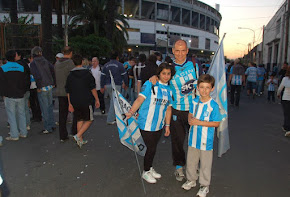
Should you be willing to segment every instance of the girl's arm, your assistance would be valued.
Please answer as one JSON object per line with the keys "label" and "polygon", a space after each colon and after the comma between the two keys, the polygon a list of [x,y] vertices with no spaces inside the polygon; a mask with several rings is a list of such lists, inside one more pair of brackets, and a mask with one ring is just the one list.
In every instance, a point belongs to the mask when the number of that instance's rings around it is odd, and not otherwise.
{"label": "girl's arm", "polygon": [[169,105],[166,111],[165,120],[165,132],[164,136],[169,136],[170,134],[170,124],[172,112],[172,107],[170,106]]}
{"label": "girl's arm", "polygon": [[144,97],[139,95],[138,97],[133,104],[131,108],[128,112],[128,113],[125,114],[127,118],[127,119],[131,118],[134,114],[140,107],[142,103],[143,103],[145,99]]}

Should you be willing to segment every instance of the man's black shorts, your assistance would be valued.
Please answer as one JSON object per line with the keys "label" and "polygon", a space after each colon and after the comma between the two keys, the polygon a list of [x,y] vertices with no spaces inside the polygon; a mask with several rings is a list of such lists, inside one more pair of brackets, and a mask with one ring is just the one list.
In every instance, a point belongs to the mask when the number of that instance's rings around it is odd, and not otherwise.
{"label": "man's black shorts", "polygon": [[91,121],[95,120],[93,118],[93,110],[91,105],[83,107],[74,107],[74,115],[76,116],[76,120],[79,121]]}

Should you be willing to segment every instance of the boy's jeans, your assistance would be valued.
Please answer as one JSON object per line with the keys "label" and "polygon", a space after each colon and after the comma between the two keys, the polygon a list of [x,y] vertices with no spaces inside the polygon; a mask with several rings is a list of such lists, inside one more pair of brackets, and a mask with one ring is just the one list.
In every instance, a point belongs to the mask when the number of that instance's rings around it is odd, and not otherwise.
{"label": "boy's jeans", "polygon": [[30,91],[28,91],[24,94],[25,104],[25,109],[26,121],[26,125],[29,126],[30,124],[30,113],[28,104],[30,95]]}
{"label": "boy's jeans", "polygon": [[258,88],[257,94],[260,94],[262,92],[262,88],[264,84],[262,83],[265,81],[261,80],[258,80],[257,83],[257,87],[258,85],[257,90]]}
{"label": "boy's jeans", "polygon": [[[112,86],[110,85],[106,85],[106,91],[107,91],[110,98],[110,106],[107,117],[107,123],[115,121],[116,119],[115,113],[113,100],[112,93]],[[116,90],[120,92],[121,88],[121,85],[116,85]]]}
{"label": "boy's jeans", "polygon": [[27,134],[26,125],[25,106],[25,98],[11,98],[5,97],[4,101],[7,114],[8,118],[8,121],[10,125],[10,136],[13,138],[18,138],[19,136],[19,131],[21,135],[26,136]]}
{"label": "boy's jeans", "polygon": [[52,132],[54,127],[55,127],[54,117],[53,110],[53,102],[52,89],[45,91],[38,92],[38,98],[42,114],[44,121],[44,129],[50,132]]}

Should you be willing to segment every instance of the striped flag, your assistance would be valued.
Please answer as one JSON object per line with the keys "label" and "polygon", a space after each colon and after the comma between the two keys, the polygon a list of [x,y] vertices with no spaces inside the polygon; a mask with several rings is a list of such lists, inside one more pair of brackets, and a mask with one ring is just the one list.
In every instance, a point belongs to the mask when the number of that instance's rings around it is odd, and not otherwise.
{"label": "striped flag", "polygon": [[227,98],[227,86],[226,79],[225,66],[224,55],[223,46],[223,42],[225,35],[224,35],[216,52],[209,69],[208,74],[212,75],[215,79],[215,88],[213,92],[211,93],[211,97],[218,103],[220,108],[220,112],[222,116],[222,120],[220,123],[220,125],[217,130],[218,134],[217,133],[218,139],[218,157],[221,157],[226,151],[230,149],[229,135],[228,124],[228,119]]}
{"label": "striped flag", "polygon": [[121,143],[141,156],[144,156],[147,148],[143,140],[135,115],[131,117],[131,118],[127,120],[125,114],[126,113],[130,110],[131,106],[123,96],[116,90],[114,80],[112,75],[110,71],[112,90],[113,88],[113,100],[116,117],[117,126],[118,128],[119,136]]}

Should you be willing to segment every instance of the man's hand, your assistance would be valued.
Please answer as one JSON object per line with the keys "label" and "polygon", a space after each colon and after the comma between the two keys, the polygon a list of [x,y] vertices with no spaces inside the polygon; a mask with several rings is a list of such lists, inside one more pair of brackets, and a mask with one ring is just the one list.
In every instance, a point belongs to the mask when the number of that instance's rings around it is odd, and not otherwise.
{"label": "man's hand", "polygon": [[164,136],[168,137],[170,134],[170,127],[169,126],[165,126],[165,132]]}
{"label": "man's hand", "polygon": [[74,112],[74,109],[72,105],[70,103],[69,105],[69,109],[68,107],[69,112]]}
{"label": "man's hand", "polygon": [[98,108],[100,107],[100,103],[99,100],[96,100],[95,103],[95,107]]}
{"label": "man's hand", "polygon": [[100,91],[103,95],[105,91],[105,88],[101,88]]}
{"label": "man's hand", "polygon": [[158,79],[159,78],[155,75],[153,75],[150,79],[149,77],[149,81],[154,85],[157,83]]}

